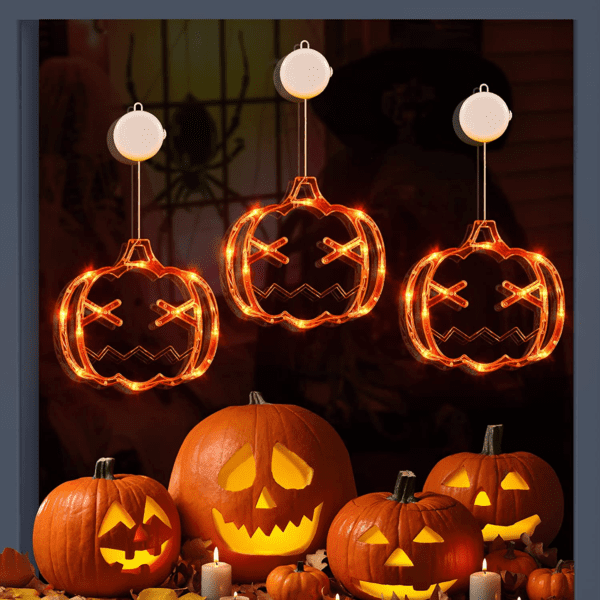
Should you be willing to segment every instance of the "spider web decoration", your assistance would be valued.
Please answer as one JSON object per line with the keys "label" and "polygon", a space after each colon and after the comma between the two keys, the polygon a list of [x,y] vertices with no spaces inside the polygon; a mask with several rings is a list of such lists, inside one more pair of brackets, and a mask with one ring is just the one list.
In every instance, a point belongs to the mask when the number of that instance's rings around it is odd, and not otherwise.
{"label": "spider web decoration", "polygon": [[[464,240],[460,247],[432,253],[419,261],[407,275],[400,298],[400,325],[404,339],[411,353],[419,360],[444,368],[458,367],[470,373],[487,373],[503,368],[518,368],[543,359],[550,355],[558,343],[564,326],[565,314],[564,288],[558,272],[551,262],[540,254],[517,248],[511,248],[501,239],[495,222],[490,220],[476,220],[468,229]],[[506,280],[495,289],[506,297],[494,306],[496,311],[501,311],[518,303],[535,312],[533,332],[524,334],[518,326],[500,335],[485,326],[470,336],[454,326],[444,333],[434,330],[431,321],[431,309],[442,303],[457,311],[467,309],[469,302],[459,294],[468,284],[465,279],[447,287],[434,280],[441,263],[449,258],[455,261],[463,260],[473,253],[484,253],[499,262],[510,259],[516,260],[525,270],[529,279],[529,285],[520,287]],[[480,337],[492,345],[511,338],[517,345],[526,345],[521,357],[513,358],[506,354],[489,363],[479,362],[464,354],[457,358],[449,358],[440,348],[441,343],[447,342],[451,337],[466,345]]]}
{"label": "spider web decoration", "polygon": [[[321,195],[315,177],[299,176],[290,183],[286,195],[281,203],[253,209],[243,215],[231,226],[224,239],[221,255],[221,279],[226,298],[232,309],[241,318],[250,319],[262,325],[281,324],[293,330],[307,330],[322,325],[334,326],[362,316],[371,311],[380,297],[385,277],[385,251],[382,236],[375,222],[363,211],[340,205],[332,205]],[[332,215],[344,224],[351,237],[350,241],[342,244],[326,236],[317,246],[326,254],[319,259],[316,266],[323,267],[339,259],[354,268],[354,283],[348,291],[336,283],[321,292],[305,282],[290,292],[278,284],[269,285],[266,289],[259,289],[253,281],[251,265],[263,260],[277,267],[289,264],[289,258],[285,253],[285,247],[289,240],[285,236],[271,243],[267,243],[256,237],[257,230],[264,218],[268,216],[279,218],[287,215],[294,210],[307,211],[319,219]],[[274,294],[286,301],[300,295],[308,296],[312,301],[322,299],[330,294],[339,301],[346,301],[346,308],[340,315],[325,311],[313,319],[299,319],[285,310],[276,314],[270,313],[261,306],[261,301]]]}
{"label": "spider web decoration", "polygon": [[[217,349],[219,333],[218,311],[216,300],[208,284],[196,273],[162,265],[155,256],[148,239],[130,239],[123,247],[120,255],[114,266],[84,272],[65,287],[58,300],[54,321],[54,340],[56,353],[65,372],[75,380],[84,381],[96,387],[115,386],[124,392],[142,392],[158,386],[171,387],[201,376],[210,366]],[[166,278],[174,282],[187,300],[175,307],[161,298],[150,306],[160,316],[148,327],[154,330],[172,322],[188,330],[188,343],[186,351],[178,352],[170,345],[155,354],[139,345],[125,354],[108,345],[97,353],[86,346],[85,328],[95,321],[110,329],[123,326],[123,320],[113,312],[121,306],[121,299],[115,299],[101,307],[89,299],[89,293],[96,282],[103,277],[114,280],[131,271],[140,273],[151,280]],[[144,381],[134,381],[118,373],[113,376],[101,375],[92,364],[108,356],[116,362],[125,362],[134,356],[146,363],[153,362],[164,356],[171,363],[183,363],[176,375],[169,377],[159,373]]]}

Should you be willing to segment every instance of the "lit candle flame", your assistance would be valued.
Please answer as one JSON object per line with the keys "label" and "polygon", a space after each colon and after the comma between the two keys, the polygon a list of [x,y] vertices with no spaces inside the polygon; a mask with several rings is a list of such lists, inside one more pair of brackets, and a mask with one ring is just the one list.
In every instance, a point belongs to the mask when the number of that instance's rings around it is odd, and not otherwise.
{"label": "lit candle flame", "polygon": [[340,594],[336,593],[336,600],[340,600],[339,595]]}
{"label": "lit candle flame", "polygon": [[215,565],[218,565],[219,557],[218,549],[219,548],[215,547],[213,554]]}
{"label": "lit candle flame", "polygon": [[238,596],[237,592],[234,592],[234,598],[237,598],[237,594]]}
{"label": "lit candle flame", "polygon": [[483,571],[487,571],[487,563],[485,558],[483,561]]}

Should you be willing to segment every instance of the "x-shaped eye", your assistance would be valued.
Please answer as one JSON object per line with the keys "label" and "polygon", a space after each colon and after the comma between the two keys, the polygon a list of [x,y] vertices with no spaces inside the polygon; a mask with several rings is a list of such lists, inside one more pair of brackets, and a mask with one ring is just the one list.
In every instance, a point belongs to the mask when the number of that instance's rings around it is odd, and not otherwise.
{"label": "x-shaped eye", "polygon": [[365,260],[364,256],[354,251],[354,248],[359,247],[361,250],[361,241],[359,237],[354,238],[345,244],[340,244],[326,236],[322,241],[317,244],[319,248],[325,251],[330,251],[327,255],[323,257],[317,262],[317,266],[321,266],[329,264],[335,260],[340,259],[348,264],[357,263],[364,267]]}
{"label": "x-shaped eye", "polygon": [[263,259],[277,267],[281,267],[281,265],[289,263],[289,258],[277,250],[288,243],[288,238],[283,237],[270,244],[267,244],[252,236],[250,242],[251,247],[257,248],[257,251],[249,255],[248,260],[248,264],[252,264],[258,260]]}
{"label": "x-shaped eye", "polygon": [[184,303],[176,307],[173,306],[160,298],[155,304],[151,305],[151,308],[157,312],[164,312],[164,314],[149,325],[150,329],[158,328],[175,319],[181,321],[178,325],[185,326],[182,323],[195,327],[197,326],[196,320],[191,316],[187,314],[188,310],[198,307],[193,298]]}
{"label": "x-shaped eye", "polygon": [[494,307],[498,311],[518,302],[523,301],[530,304],[529,308],[536,307],[542,310],[543,306],[543,303],[541,299],[533,295],[533,292],[540,288],[541,284],[539,281],[535,281],[523,288],[521,288],[507,281],[503,281],[502,286],[497,286],[497,290],[509,296]]}
{"label": "x-shaped eye", "polygon": [[90,313],[82,319],[82,326],[84,327],[94,321],[98,320],[106,327],[112,330],[116,327],[120,327],[123,323],[121,319],[111,313],[111,312],[122,304],[121,300],[117,299],[102,307],[86,299],[84,306],[84,309],[90,310]]}
{"label": "x-shaped eye", "polygon": [[438,303],[443,302],[455,310],[459,310],[468,306],[468,301],[457,295],[457,292],[467,287],[467,282],[463,280],[449,288],[447,288],[434,281],[431,281],[430,288],[438,293],[428,300],[428,309]]}

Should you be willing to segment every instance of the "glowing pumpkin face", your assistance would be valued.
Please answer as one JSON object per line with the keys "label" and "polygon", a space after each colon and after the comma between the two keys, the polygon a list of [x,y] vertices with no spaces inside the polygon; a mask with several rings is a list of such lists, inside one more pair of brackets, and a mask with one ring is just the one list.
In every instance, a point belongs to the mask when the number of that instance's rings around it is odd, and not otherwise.
{"label": "glowing pumpkin face", "polygon": [[[408,348],[418,360],[431,363],[443,369],[457,367],[471,373],[491,372],[501,368],[518,368],[547,357],[557,345],[562,332],[565,316],[564,288],[558,272],[549,260],[539,254],[516,248],[511,248],[499,237],[495,221],[476,221],[469,229],[461,246],[430,254],[417,263],[406,277],[400,299],[400,324],[403,336]],[[514,260],[525,270],[529,283],[522,288],[506,280],[495,288],[506,298],[494,306],[496,311],[502,311],[516,304],[520,303],[534,312],[534,326],[532,332],[522,332],[516,325],[505,332],[495,332],[486,326],[474,332],[464,332],[454,326],[445,332],[437,332],[432,325],[431,309],[441,302],[458,311],[466,309],[470,303],[460,294],[469,284],[464,280],[448,285],[442,285],[434,279],[442,263],[448,259],[456,261],[463,260],[475,253],[490,255],[498,262]],[[466,345],[480,338],[490,343],[498,343],[510,338],[517,344],[525,344],[525,350],[519,357],[512,357],[506,354],[490,362],[474,360],[465,353],[458,357],[447,356],[440,346],[452,337]]]}
{"label": "glowing pumpkin face", "polygon": [[349,457],[342,441],[328,423],[310,411],[291,405],[273,405],[265,403],[259,394],[252,393],[250,405],[225,408],[210,416],[197,425],[186,438],[175,461],[169,488],[181,515],[185,538],[202,538],[208,547],[218,547],[220,558],[232,565],[234,581],[261,581],[277,566],[303,559],[307,553],[324,547],[328,527],[339,508],[356,493]]}
{"label": "glowing pumpkin face", "polygon": [[483,556],[483,540],[477,523],[470,513],[457,501],[449,497],[430,493],[414,493],[415,475],[408,471],[402,471],[398,478],[394,494],[384,493],[367,494],[347,503],[333,521],[327,538],[327,556],[334,576],[355,596],[364,600],[380,599],[389,600],[394,596],[414,600],[429,600],[437,584],[445,592],[456,592],[467,589],[470,574],[481,568]]}
{"label": "glowing pumpkin face", "polygon": [[114,459],[99,459],[93,478],[83,478],[63,484],[51,492],[41,505],[34,524],[33,543],[35,559],[44,578],[56,588],[87,597],[116,597],[126,595],[130,589],[139,590],[161,584],[171,571],[179,555],[181,534],[179,516],[173,501],[164,487],[153,479],[141,476],[121,475],[112,476]]}
{"label": "glowing pumpkin face", "polygon": [[[131,239],[122,249],[121,254],[114,266],[86,272],[75,279],[65,287],[58,301],[54,322],[54,339],[56,353],[63,368],[69,376],[97,387],[115,386],[125,392],[136,392],[148,390],[156,386],[171,387],[200,376],[208,369],[216,352],[219,329],[217,304],[211,289],[198,274],[171,267],[164,267],[154,255],[148,239]],[[184,302],[178,306],[173,306],[161,298],[150,307],[161,316],[149,324],[149,329],[156,329],[172,322],[188,330],[188,348],[179,354],[171,345],[153,354],[139,345],[124,354],[109,345],[96,352],[87,346],[85,336],[85,328],[95,322],[111,329],[123,326],[123,320],[113,312],[121,305],[121,300],[116,299],[100,307],[88,298],[92,288],[101,278],[116,279],[131,271],[140,273],[152,281],[164,277],[175,283],[184,296]],[[169,377],[159,373],[144,381],[133,381],[120,373],[110,376],[100,374],[93,366],[93,361],[98,361],[108,355],[120,362],[137,355],[146,364],[167,355],[172,363],[182,363],[175,376]]]}
{"label": "glowing pumpkin face", "polygon": [[[380,297],[385,277],[385,251],[382,236],[374,221],[365,212],[340,205],[332,205],[321,195],[315,177],[297,177],[288,187],[285,198],[281,203],[251,210],[240,218],[230,229],[226,237],[222,254],[221,277],[228,302],[236,314],[242,318],[250,319],[262,325],[281,324],[293,330],[311,329],[320,325],[337,325],[362,316],[371,311]],[[317,267],[325,267],[339,259],[354,268],[354,284],[350,290],[344,290],[337,282],[326,290],[318,291],[305,282],[292,292],[275,283],[262,291],[253,282],[252,264],[262,259],[278,267],[289,264],[289,258],[285,253],[285,246],[289,241],[285,236],[269,244],[256,237],[257,230],[267,216],[282,217],[295,210],[304,210],[319,218],[331,216],[342,222],[352,237],[347,243],[340,243],[326,236],[317,246],[326,253],[317,263]],[[263,303],[272,293],[289,300],[302,293],[312,300],[321,299],[330,294],[347,302],[345,309],[338,315],[325,310],[317,317],[310,319],[297,318],[286,310],[274,315],[264,308]]]}
{"label": "glowing pumpkin face", "polygon": [[564,502],[561,484],[554,470],[541,458],[526,452],[518,452],[507,454],[500,454],[502,425],[488,426],[482,453],[461,453],[444,458],[433,468],[424,485],[424,490],[454,497],[462,503],[476,518],[482,530],[484,541],[491,542],[499,535],[506,541],[513,540],[519,544],[520,535],[527,533],[534,543],[541,542],[546,546],[552,542],[561,527],[563,516]]}

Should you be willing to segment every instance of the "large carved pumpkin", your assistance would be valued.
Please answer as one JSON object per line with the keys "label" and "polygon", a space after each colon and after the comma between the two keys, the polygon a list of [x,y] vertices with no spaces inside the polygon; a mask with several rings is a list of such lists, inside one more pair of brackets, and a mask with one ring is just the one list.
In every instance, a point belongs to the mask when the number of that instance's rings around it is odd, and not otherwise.
{"label": "large carved pumpkin", "polygon": [[453,498],[431,493],[415,493],[415,475],[409,471],[400,471],[394,493],[372,493],[355,499],[346,504],[333,521],[327,538],[327,554],[330,567],[335,577],[355,596],[364,600],[391,600],[394,594],[398,598],[413,600],[429,600],[437,584],[445,592],[453,593],[467,588],[470,575],[481,568],[483,556],[483,540],[477,523],[468,510]]}
{"label": "large carved pumpkin", "polygon": [[[155,256],[148,239],[131,239],[122,247],[121,254],[114,265],[83,273],[66,286],[57,302],[54,324],[54,340],[56,353],[65,372],[74,379],[86,382],[97,387],[115,386],[125,392],[136,392],[148,390],[156,386],[170,387],[200,376],[208,369],[216,352],[219,328],[217,304],[211,289],[205,281],[196,273],[162,265]],[[98,351],[93,351],[86,342],[86,328],[95,321],[110,329],[122,326],[125,321],[113,313],[121,304],[121,300],[115,299],[104,306],[99,306],[89,299],[93,286],[104,277],[114,281],[130,271],[139,273],[153,281],[164,277],[174,282],[184,296],[184,302],[178,306],[173,306],[161,298],[150,307],[161,316],[147,326],[151,329],[157,329],[172,321],[188,330],[187,349],[179,354],[171,345],[153,353],[138,345],[124,354],[109,345]],[[120,373],[113,375],[102,375],[92,364],[108,355],[120,362],[137,355],[143,362],[152,362],[166,355],[173,364],[181,363],[176,375],[166,376],[160,372],[145,380],[132,380]]]}
{"label": "large carved pumpkin", "polygon": [[167,491],[160,483],[148,477],[122,474],[113,475],[114,458],[103,458],[97,462],[94,476],[67,482],[54,489],[41,504],[35,520],[33,534],[33,549],[36,562],[42,576],[57,589],[64,590],[71,594],[89,597],[115,597],[128,595],[131,589],[136,591],[161,584],[170,573],[179,556],[181,532],[179,516],[174,503]]}
{"label": "large carved pumpkin", "polygon": [[554,470],[542,459],[528,452],[501,453],[502,425],[489,425],[486,431],[483,449],[480,454],[464,452],[444,458],[434,466],[425,483],[424,490],[454,497],[469,509],[479,522],[485,542],[492,542],[499,534],[505,541],[514,540],[520,546],[519,537],[526,532],[534,543],[541,542],[548,547],[560,529],[563,520],[564,502],[562,487]]}
{"label": "large carved pumpkin", "polygon": [[[253,209],[245,214],[230,228],[224,241],[221,259],[221,278],[228,303],[237,315],[264,325],[280,323],[293,330],[306,330],[322,325],[334,326],[362,316],[371,311],[381,295],[385,277],[385,251],[382,236],[375,222],[363,211],[340,205],[332,205],[321,195],[315,177],[296,177],[289,185],[284,199],[281,203]],[[334,283],[325,290],[316,290],[305,282],[294,290],[286,290],[277,284],[271,284],[264,290],[259,289],[253,280],[252,264],[262,259],[278,267],[289,264],[289,257],[285,255],[285,246],[289,240],[283,237],[269,244],[256,237],[261,222],[268,216],[283,217],[296,210],[307,211],[319,219],[330,216],[334,217],[343,223],[350,235],[351,240],[342,244],[326,236],[317,246],[326,253],[317,262],[317,267],[324,267],[339,259],[354,268],[354,282],[351,289],[345,291],[339,283]],[[336,315],[326,310],[312,319],[300,318],[286,311],[271,313],[263,307],[264,301],[273,293],[289,300],[299,294],[307,295],[314,301],[331,294],[345,302],[345,309]]]}
{"label": "large carved pumpkin", "polygon": [[208,548],[217,547],[222,560],[232,565],[234,580],[242,582],[263,581],[275,567],[304,559],[307,553],[324,547],[328,528],[337,511],[350,499],[357,495],[349,455],[340,437],[324,419],[299,406],[268,404],[255,392],[251,394],[249,405],[227,407],[204,419],[188,434],[176,458],[169,486],[169,490],[180,512],[184,538],[202,538]]}
{"label": "large carved pumpkin", "polygon": [[[431,363],[440,368],[458,367],[470,373],[481,373],[494,371],[501,368],[519,368],[543,359],[550,355],[558,343],[563,329],[565,314],[564,288],[559,274],[551,262],[540,254],[509,246],[501,239],[494,221],[480,220],[469,226],[463,243],[458,247],[430,254],[418,262],[406,277],[400,297],[400,327],[407,346],[417,360]],[[515,324],[509,327],[507,331],[497,332],[486,326],[465,332],[453,326],[446,332],[436,331],[432,324],[432,309],[441,302],[457,311],[468,309],[469,302],[459,293],[469,285],[465,279],[452,284],[443,285],[434,279],[443,263],[449,259],[459,262],[475,253],[488,255],[499,263],[510,260],[519,264],[527,276],[528,284],[522,287],[506,280],[496,286],[496,290],[506,297],[494,306],[496,311],[503,311],[516,304],[520,303],[534,312],[533,330],[524,332]],[[504,355],[489,362],[474,359],[468,355],[468,344],[481,338],[490,343],[504,342],[507,338],[525,348],[515,356]],[[462,355],[454,357],[446,355],[442,346],[452,338],[456,339],[467,348]]]}

